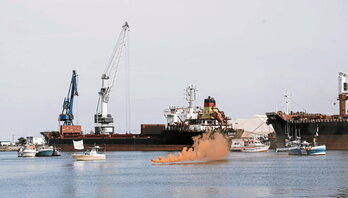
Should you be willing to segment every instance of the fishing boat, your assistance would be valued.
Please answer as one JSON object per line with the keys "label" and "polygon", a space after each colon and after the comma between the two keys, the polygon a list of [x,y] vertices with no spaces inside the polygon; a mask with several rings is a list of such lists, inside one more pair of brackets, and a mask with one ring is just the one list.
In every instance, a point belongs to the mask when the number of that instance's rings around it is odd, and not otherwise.
{"label": "fishing boat", "polygon": [[322,145],[316,146],[317,145],[312,146],[306,141],[300,141],[295,148],[293,148],[289,149],[288,154],[291,155],[325,155],[326,153],[326,145]]}
{"label": "fishing boat", "polygon": [[22,146],[18,151],[18,157],[35,157],[35,156],[37,152],[36,148],[34,147],[36,146],[28,145],[24,145],[26,146]]}
{"label": "fishing boat", "polygon": [[52,156],[54,151],[52,146],[49,146],[45,145],[47,146],[42,146],[38,148],[38,150],[36,154],[37,157],[48,157]]}
{"label": "fishing boat", "polygon": [[232,139],[232,143],[231,146],[230,151],[251,152],[267,152],[270,146],[270,145],[263,144],[260,140],[256,138],[251,138],[253,139]]}
{"label": "fishing boat", "polygon": [[326,153],[326,145],[322,145],[318,146],[311,146],[306,148],[306,151],[308,155],[325,155]]}
{"label": "fishing boat", "polygon": [[[86,151],[82,154],[73,154],[72,156],[75,160],[80,161],[90,161],[101,160],[105,160],[107,155],[98,153],[98,149],[100,149],[100,147],[95,145],[96,146],[91,147],[91,149],[90,151]],[[77,150],[84,150],[83,141],[84,140],[79,140],[81,141],[73,141],[74,147]]]}
{"label": "fishing boat", "polygon": [[280,148],[276,148],[276,152],[288,152],[290,150],[296,149],[300,143],[300,140],[298,139],[299,140],[289,141],[285,143],[285,147]]}

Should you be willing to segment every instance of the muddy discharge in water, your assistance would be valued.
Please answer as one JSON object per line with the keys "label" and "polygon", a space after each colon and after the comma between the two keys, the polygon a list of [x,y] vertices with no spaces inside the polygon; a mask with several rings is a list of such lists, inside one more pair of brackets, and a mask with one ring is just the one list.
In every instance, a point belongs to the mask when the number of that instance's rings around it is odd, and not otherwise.
{"label": "muddy discharge in water", "polygon": [[227,137],[219,132],[206,132],[202,136],[198,136],[193,138],[194,142],[192,148],[188,148],[184,147],[182,151],[176,155],[170,154],[166,157],[159,156],[158,159],[152,159],[151,161],[154,163],[168,163],[186,161],[206,161],[221,160],[226,158],[230,152],[229,147],[229,142]]}

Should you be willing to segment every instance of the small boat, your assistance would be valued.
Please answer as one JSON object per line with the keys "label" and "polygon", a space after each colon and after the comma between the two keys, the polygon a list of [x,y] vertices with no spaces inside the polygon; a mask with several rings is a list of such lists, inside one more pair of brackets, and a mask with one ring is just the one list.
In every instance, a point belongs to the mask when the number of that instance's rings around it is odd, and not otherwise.
{"label": "small boat", "polygon": [[251,152],[267,152],[270,146],[271,145],[266,145],[256,138],[252,138],[254,139],[238,139],[232,140],[232,144],[230,150],[231,151]]}
{"label": "small boat", "polygon": [[48,157],[52,156],[54,151],[52,146],[49,146],[45,145],[47,146],[42,146],[38,148],[38,151],[36,155],[38,157]]}
{"label": "small boat", "polygon": [[291,148],[288,152],[289,155],[325,155],[326,153],[326,145],[315,146],[311,146],[310,143],[306,142],[307,141],[303,141],[299,144],[298,144],[296,148],[292,149]]}
{"label": "small boat", "polygon": [[297,140],[286,142],[285,147],[281,148],[276,148],[276,152],[288,152],[290,150],[296,149],[300,143],[300,141],[302,140],[298,139]]}
{"label": "small boat", "polygon": [[89,151],[87,151],[83,154],[74,154],[72,155],[75,160],[80,161],[88,161],[101,160],[105,160],[106,158],[105,154],[100,154],[97,152],[100,147],[99,146],[95,146],[90,148],[92,149]]}
{"label": "small boat", "polygon": [[[96,146],[91,147],[91,150],[89,151],[84,152],[84,154],[75,154],[75,152],[72,156],[75,160],[80,161],[91,161],[100,160],[104,160],[106,159],[106,155],[104,154],[100,154],[98,153],[98,149],[100,149],[100,147],[95,145]],[[74,148],[78,150],[83,150],[84,148],[83,144],[83,140],[79,140],[81,141],[73,141],[74,145]]]}
{"label": "small boat", "polygon": [[322,145],[318,146],[314,146],[306,147],[306,151],[308,155],[325,155],[326,153],[326,145]]}
{"label": "small boat", "polygon": [[18,151],[18,157],[35,157],[35,156],[37,152],[36,148],[34,147],[36,146],[29,145],[25,145],[27,146],[22,146]]}
{"label": "small boat", "polygon": [[242,139],[232,139],[231,148],[230,146],[230,151],[241,152],[244,148],[244,140]]}
{"label": "small boat", "polygon": [[53,148],[53,152],[52,156],[61,156],[61,154],[60,149],[59,149],[54,146]]}

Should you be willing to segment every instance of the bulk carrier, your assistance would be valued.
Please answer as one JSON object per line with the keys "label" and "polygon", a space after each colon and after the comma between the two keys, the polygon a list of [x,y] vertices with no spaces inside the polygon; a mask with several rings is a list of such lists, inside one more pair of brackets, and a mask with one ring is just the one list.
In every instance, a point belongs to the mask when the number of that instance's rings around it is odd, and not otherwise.
{"label": "bulk carrier", "polygon": [[[276,134],[276,147],[283,147],[285,142],[296,136],[310,142],[316,141],[320,144],[325,144],[328,149],[348,150],[348,118],[346,106],[346,102],[348,98],[348,85],[346,77],[346,74],[340,72],[338,77],[339,85],[338,93],[339,109],[339,115],[327,115],[319,113],[313,114],[302,112],[289,112],[288,106],[286,112],[282,112],[282,111],[266,113],[268,120],[267,122],[273,126]],[[286,93],[286,103],[289,103],[288,95]]]}
{"label": "bulk carrier", "polygon": [[225,116],[224,112],[219,110],[216,106],[215,98],[209,97],[204,100],[204,108],[198,107],[194,107],[193,103],[196,99],[196,89],[193,85],[186,88],[186,99],[189,103],[188,107],[171,107],[163,112],[167,120],[167,124],[141,124],[141,134],[117,134],[114,127],[112,115],[108,113],[108,105],[112,89],[114,85],[118,68],[123,54],[126,50],[129,27],[127,21],[123,26],[115,47],[105,70],[101,77],[102,84],[99,92],[99,96],[97,112],[94,116],[94,121],[96,125],[93,134],[83,134],[81,125],[74,125],[73,120],[74,119],[73,112],[74,97],[78,96],[77,89],[77,74],[74,70],[72,77],[67,97],[64,100],[62,113],[59,115],[60,127],[60,131],[51,131],[41,132],[48,144],[54,146],[60,147],[63,151],[73,151],[73,140],[83,140],[85,145],[88,147],[96,144],[105,148],[109,151],[126,151],[139,150],[143,151],[164,150],[180,150],[184,147],[190,147],[193,143],[193,137],[209,131],[218,131],[227,134],[232,137],[235,133],[229,118]]}

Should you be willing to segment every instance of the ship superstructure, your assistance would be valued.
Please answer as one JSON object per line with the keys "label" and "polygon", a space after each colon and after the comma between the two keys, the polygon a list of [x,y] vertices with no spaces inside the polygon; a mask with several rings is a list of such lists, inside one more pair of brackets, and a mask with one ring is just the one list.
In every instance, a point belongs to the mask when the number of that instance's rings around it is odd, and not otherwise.
{"label": "ship superstructure", "polygon": [[272,125],[276,133],[277,147],[283,147],[285,142],[291,138],[295,138],[299,137],[310,142],[316,141],[320,144],[325,144],[328,149],[348,149],[348,118],[346,106],[348,91],[347,75],[341,72],[338,74],[338,91],[339,111],[339,115],[328,115],[317,113],[293,112],[285,113],[281,111],[266,113],[268,119],[268,123]]}
{"label": "ship superstructure", "polygon": [[188,107],[171,107],[164,111],[164,115],[167,120],[167,125],[166,130],[174,130],[183,131],[200,132],[211,131],[220,129],[221,130],[233,130],[232,124],[229,117],[225,116],[224,112],[219,110],[216,105],[216,102],[214,98],[209,96],[208,98],[204,100],[204,107],[194,106],[193,107],[193,103],[196,99],[196,95],[197,91],[196,87],[192,86],[186,87],[186,99],[188,103]]}
{"label": "ship superstructure", "polygon": [[197,90],[195,86],[191,85],[186,88],[185,93],[185,98],[188,103],[188,107],[184,107],[172,106],[170,107],[164,111],[164,115],[167,120],[167,128],[169,129],[173,129],[177,127],[178,126],[188,125],[190,120],[195,119],[193,120],[198,119],[198,117],[200,113],[203,109],[201,107],[197,106],[193,106],[193,105],[196,100],[196,98]]}

